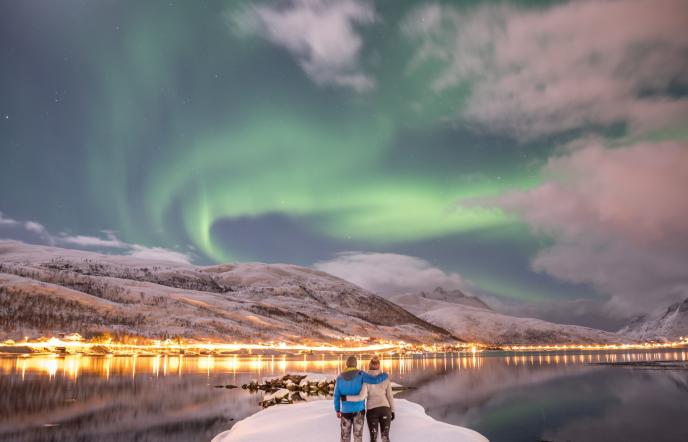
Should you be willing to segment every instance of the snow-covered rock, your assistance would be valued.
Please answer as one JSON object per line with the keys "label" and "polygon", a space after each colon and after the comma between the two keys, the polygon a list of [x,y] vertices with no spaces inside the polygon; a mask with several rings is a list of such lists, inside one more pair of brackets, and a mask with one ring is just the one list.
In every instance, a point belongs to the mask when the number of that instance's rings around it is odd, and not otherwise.
{"label": "snow-covered rock", "polygon": [[315,384],[322,383],[330,383],[336,380],[336,375],[331,374],[319,373],[307,373],[305,377],[300,381],[299,385],[302,386],[315,383]]}
{"label": "snow-covered rock", "polygon": [[645,340],[673,340],[682,337],[688,337],[688,298],[682,302],[675,303],[668,307],[664,313],[659,316],[651,317],[641,316],[630,322],[630,323],[618,332],[620,334],[634,338]]}
{"label": "snow-covered rock", "polygon": [[[331,400],[320,400],[290,405],[278,405],[259,412],[235,424],[233,428],[216,436],[212,442],[271,442],[275,441],[294,442],[339,442],[339,421],[336,417]],[[395,442],[416,442],[421,441],[444,442],[488,442],[486,438],[473,430],[440,422],[427,415],[423,407],[415,403],[401,399],[395,399],[396,417],[392,423],[390,437]],[[367,427],[364,431],[364,441],[369,441],[369,437]]]}
{"label": "snow-covered rock", "polygon": [[[396,305],[359,287],[326,273],[294,265],[249,263],[216,265],[206,267],[26,244],[16,241],[0,241],[0,314],[11,311],[13,330],[4,330],[8,338],[27,335],[77,332],[85,336],[105,332],[156,337],[212,338],[225,340],[302,342],[309,339],[318,342],[339,342],[346,337],[372,337],[410,342],[453,342],[453,338],[449,333],[418,318]],[[42,312],[40,320],[35,312]]]}
{"label": "snow-covered rock", "polygon": [[265,395],[260,403],[265,406],[272,403],[280,403],[284,399],[289,397],[290,393],[289,389],[280,389],[275,392]]}

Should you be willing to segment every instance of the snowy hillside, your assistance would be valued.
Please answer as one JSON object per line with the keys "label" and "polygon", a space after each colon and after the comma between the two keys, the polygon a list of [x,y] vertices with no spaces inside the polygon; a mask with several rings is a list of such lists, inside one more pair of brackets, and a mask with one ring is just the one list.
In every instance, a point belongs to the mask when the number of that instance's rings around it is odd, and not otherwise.
{"label": "snowy hillside", "polygon": [[[428,292],[422,291],[419,293],[409,293],[387,297],[391,301],[399,305],[409,306],[414,305],[418,306],[429,305],[433,305],[432,301],[443,301],[455,304],[463,305],[488,310],[492,310],[487,304],[477,297],[468,295],[459,290],[447,290],[441,287],[437,287],[432,291]],[[420,310],[425,311],[427,308],[420,307]]]}
{"label": "snowy hillside", "polygon": [[104,332],[155,337],[213,338],[226,340],[251,341],[281,340],[289,342],[308,340],[336,342],[349,335],[419,342],[447,341],[453,339],[447,332],[416,317],[388,301],[336,277],[309,268],[280,264],[271,265],[255,263],[221,265],[204,267],[32,245],[14,241],[0,241],[0,336],[12,337],[63,332],[78,332],[86,336]]}
{"label": "snowy hillside", "polygon": [[417,295],[401,295],[390,299],[396,303],[424,320],[443,328],[455,335],[469,341],[497,344],[554,344],[577,343],[615,343],[627,341],[631,339],[609,332],[580,326],[558,324],[532,318],[522,318],[501,314],[485,308],[433,299]]}
{"label": "snowy hillside", "polygon": [[688,336],[688,298],[682,302],[675,303],[668,307],[666,311],[659,317],[641,317],[637,318],[621,330],[620,329],[619,333],[633,338],[645,340],[671,340]]}

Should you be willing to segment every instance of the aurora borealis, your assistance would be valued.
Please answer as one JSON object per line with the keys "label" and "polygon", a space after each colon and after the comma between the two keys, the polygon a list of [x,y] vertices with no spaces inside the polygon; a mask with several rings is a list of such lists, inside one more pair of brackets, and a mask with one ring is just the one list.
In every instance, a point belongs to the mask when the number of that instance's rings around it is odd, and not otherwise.
{"label": "aurora borealis", "polygon": [[[0,222],[0,235],[37,242],[84,235],[177,251],[200,264],[234,261],[287,262],[306,265],[335,259],[343,252],[382,253],[413,256],[460,278],[465,288],[506,302],[527,301],[534,315],[597,325],[613,324],[638,297],[609,279],[625,277],[610,270],[603,280],[579,263],[616,262],[612,252],[639,257],[624,269],[650,268],[642,290],[663,302],[684,296],[688,282],[684,269],[666,267],[662,262],[686,263],[685,198],[672,190],[688,182],[685,177],[688,102],[687,9],[682,1],[604,1],[436,2],[294,0],[282,2],[188,1],[62,1],[0,2],[0,147],[0,209],[7,220],[32,220],[42,227],[31,230]],[[645,164],[649,151],[647,198],[660,202],[644,222],[649,236],[625,228],[645,206],[625,197],[626,176]],[[606,189],[615,201],[633,201],[609,213],[590,202]],[[580,176],[605,165],[610,152],[616,153],[607,175]],[[598,242],[585,243],[586,256],[572,246],[581,244],[578,234]],[[599,191],[589,191],[582,183],[600,182]],[[655,176],[669,180],[652,191]],[[563,201],[577,201],[575,210],[562,207]],[[562,263],[560,250],[577,261]],[[556,180],[572,171],[559,189]]]}

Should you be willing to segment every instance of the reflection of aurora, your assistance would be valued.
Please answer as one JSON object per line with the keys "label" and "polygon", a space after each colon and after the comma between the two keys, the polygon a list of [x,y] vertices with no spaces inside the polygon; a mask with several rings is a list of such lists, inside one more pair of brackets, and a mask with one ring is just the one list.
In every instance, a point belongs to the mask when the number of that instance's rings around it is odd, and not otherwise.
{"label": "reflection of aurora", "polygon": [[[27,376],[43,376],[52,380],[60,377],[76,381],[80,375],[95,375],[108,379],[112,376],[151,376],[158,377],[206,374],[213,375],[247,373],[258,377],[300,372],[339,373],[344,367],[344,357],[308,356],[297,358],[282,356],[261,356],[251,357],[229,356],[187,356],[179,355],[133,356],[49,356],[0,358],[0,375],[20,375],[23,381]],[[437,355],[421,355],[409,358],[397,358],[381,357],[382,368],[393,375],[402,375],[418,370],[480,370],[487,358],[506,366],[546,366],[649,361],[687,361],[687,351],[644,351],[640,352],[610,352],[549,354],[544,353],[492,355],[448,353]],[[358,355],[361,368],[365,365],[366,355]]]}

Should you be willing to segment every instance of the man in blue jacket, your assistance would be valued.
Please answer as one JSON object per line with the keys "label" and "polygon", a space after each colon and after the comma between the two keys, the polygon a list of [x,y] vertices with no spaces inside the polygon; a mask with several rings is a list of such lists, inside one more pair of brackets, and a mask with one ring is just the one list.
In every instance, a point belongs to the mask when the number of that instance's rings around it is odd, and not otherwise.
{"label": "man in blue jacket", "polygon": [[341,438],[341,442],[350,442],[351,435],[353,426],[354,442],[362,442],[365,410],[365,400],[353,402],[345,400],[347,395],[355,396],[359,394],[363,383],[373,384],[377,384],[384,381],[388,376],[385,372],[374,377],[357,369],[357,360],[355,356],[348,356],[346,363],[347,368],[337,377],[334,392],[334,407],[338,418],[340,418]]}

